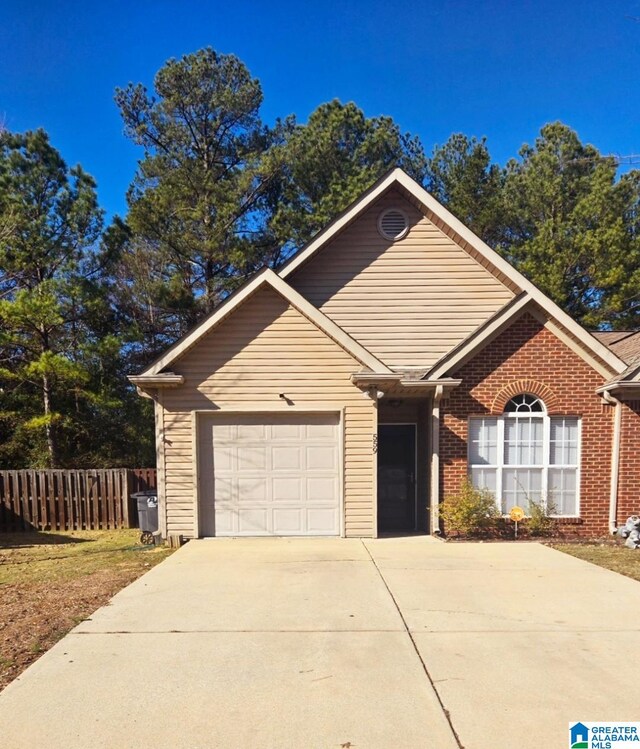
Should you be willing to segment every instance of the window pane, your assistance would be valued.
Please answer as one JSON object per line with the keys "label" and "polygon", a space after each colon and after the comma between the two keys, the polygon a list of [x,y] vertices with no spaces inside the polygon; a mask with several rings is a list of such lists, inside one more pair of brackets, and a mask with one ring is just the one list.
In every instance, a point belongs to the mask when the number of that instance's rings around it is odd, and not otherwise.
{"label": "window pane", "polygon": [[543,422],[541,419],[533,420],[533,460],[532,462],[536,465],[541,465],[545,462],[544,439],[544,429]]}
{"label": "window pane", "polygon": [[504,432],[504,461],[506,465],[517,464],[517,448],[518,444],[517,435],[517,419],[505,419]]}
{"label": "window pane", "polygon": [[535,396],[528,394],[521,394],[511,399],[506,405],[504,410],[508,413],[519,412],[543,412],[545,409],[541,400]]}
{"label": "window pane", "polygon": [[471,419],[469,423],[469,461],[471,465],[496,465],[497,461],[497,418],[479,418],[477,419]]}
{"label": "window pane", "polygon": [[497,475],[497,469],[493,468],[473,467],[471,470],[471,481],[474,486],[479,489],[486,489],[490,491],[495,495],[497,485],[496,481]]}
{"label": "window pane", "polygon": [[505,468],[503,475],[502,502],[502,509],[503,513],[507,514],[513,506],[520,506],[526,511],[528,511],[528,502],[529,498],[537,502],[541,501],[542,495],[542,469],[520,468]]}
{"label": "window pane", "polygon": [[578,461],[578,419],[574,418],[558,417],[552,417],[550,425],[550,463],[553,465],[577,465]]}
{"label": "window pane", "polygon": [[553,468],[549,470],[549,480],[548,503],[554,507],[554,514],[563,515],[577,515],[577,469],[573,468]]}
{"label": "window pane", "polygon": [[504,461],[506,465],[543,465],[543,419],[532,417],[505,418],[505,432]]}
{"label": "window pane", "polygon": [[512,425],[510,428],[505,427],[506,440],[509,448],[509,460],[504,461],[510,464],[517,464],[521,462],[522,452],[522,423],[518,420],[513,420]]}

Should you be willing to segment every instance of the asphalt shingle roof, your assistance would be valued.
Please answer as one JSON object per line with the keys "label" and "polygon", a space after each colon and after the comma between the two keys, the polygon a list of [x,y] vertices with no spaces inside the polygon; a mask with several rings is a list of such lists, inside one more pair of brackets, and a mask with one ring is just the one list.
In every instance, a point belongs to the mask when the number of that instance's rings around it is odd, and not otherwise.
{"label": "asphalt shingle roof", "polygon": [[595,337],[613,351],[617,356],[628,364],[640,361],[640,331],[598,331],[592,333]]}

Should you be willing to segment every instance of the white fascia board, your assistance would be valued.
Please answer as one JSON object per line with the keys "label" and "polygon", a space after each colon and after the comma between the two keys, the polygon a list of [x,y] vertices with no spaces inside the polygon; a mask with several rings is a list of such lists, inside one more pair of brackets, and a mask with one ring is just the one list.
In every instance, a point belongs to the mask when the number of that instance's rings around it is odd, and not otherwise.
{"label": "white fascia board", "polygon": [[192,347],[231,313],[261,286],[269,285],[301,313],[361,363],[375,371],[391,373],[391,370],[351,337],[341,328],[313,305],[270,269],[266,268],[260,271],[221,304],[216,310],[171,347],[138,377],[148,377],[161,374],[163,370]]}
{"label": "white fascia board", "polygon": [[424,380],[401,380],[401,385],[408,388],[413,388],[429,390],[435,390],[440,387],[444,390],[453,389],[461,384],[462,380],[460,379],[445,377],[447,378],[441,378]]}
{"label": "white fascia board", "polygon": [[129,381],[139,387],[176,387],[184,383],[184,376],[172,373],[160,373],[162,374],[149,375],[148,374],[127,376]]}
{"label": "white fascia board", "polygon": [[400,383],[402,378],[401,374],[390,372],[384,372],[379,370],[375,370],[370,372],[360,372],[352,374],[350,378],[353,383],[357,385],[365,385],[385,384],[392,383],[390,384]]}

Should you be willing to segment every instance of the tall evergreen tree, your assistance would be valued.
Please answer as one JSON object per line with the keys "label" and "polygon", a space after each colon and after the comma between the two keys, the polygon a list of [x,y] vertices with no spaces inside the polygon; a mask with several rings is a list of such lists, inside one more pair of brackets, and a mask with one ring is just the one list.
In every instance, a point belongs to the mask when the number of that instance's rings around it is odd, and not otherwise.
{"label": "tall evergreen tree", "polygon": [[616,164],[613,159],[602,156],[594,146],[582,144],[575,132],[559,122],[544,126],[533,146],[523,145],[518,158],[510,161],[506,168],[504,194],[506,213],[506,231],[497,248],[503,255],[578,321],[588,326],[638,324],[637,292],[640,287],[640,248],[637,231],[631,220],[637,205],[637,179],[631,176],[616,181]]}
{"label": "tall evergreen tree", "polygon": [[3,133],[0,137],[0,464],[12,467],[30,466],[95,465],[121,463],[127,452],[134,457],[139,441],[131,436],[132,414],[141,410],[124,377],[115,313],[107,299],[104,272],[105,254],[97,249],[103,223],[93,179],[79,167],[69,169],[42,130],[20,134]]}
{"label": "tall evergreen tree", "polygon": [[200,315],[210,310],[237,283],[237,279],[253,269],[255,261],[254,237],[260,232],[260,214],[267,184],[277,175],[279,166],[265,155],[278,136],[262,124],[259,111],[263,96],[259,81],[251,76],[245,65],[236,56],[220,54],[209,48],[166,63],[155,76],[153,95],[139,84],[116,90],[116,100],[124,121],[126,134],[145,151],[128,195],[129,205],[128,223],[133,235],[126,251],[132,253],[155,251],[164,269],[161,285],[156,290],[160,301],[163,296],[181,307],[184,326],[192,325]]}
{"label": "tall evergreen tree", "polygon": [[121,240],[123,303],[129,307],[149,349],[156,350],[163,337],[153,330],[162,319],[172,338],[189,328],[261,264],[275,267],[391,167],[398,165],[422,181],[426,162],[420,141],[402,132],[389,117],[368,118],[354,105],[334,101],[319,107],[303,126],[289,116],[269,129],[259,119],[263,90],[238,58],[205,49],[177,60],[171,60],[155,75],[153,95],[139,84],[115,91],[127,135],[145,151],[128,196],[127,234],[116,232]]}
{"label": "tall evergreen tree", "polygon": [[448,208],[454,215],[489,244],[494,246],[502,236],[504,220],[502,193],[503,181],[503,171],[498,164],[492,162],[485,139],[479,139],[458,133],[452,135],[442,146],[436,146],[427,162],[425,184],[426,188],[437,200]]}
{"label": "tall evergreen tree", "polygon": [[282,180],[278,183],[270,226],[280,245],[286,248],[299,247],[356,199],[390,168],[400,167],[421,183],[425,176],[427,163],[423,148],[418,138],[402,131],[392,119],[384,116],[369,118],[352,102],[344,104],[336,100],[318,106],[305,125],[298,125],[289,120],[286,143],[283,153],[284,168]]}
{"label": "tall evergreen tree", "polygon": [[[31,419],[20,419],[18,435],[25,430],[46,435],[47,462],[54,467],[60,463],[60,433],[66,416],[58,407],[57,397],[64,398],[66,405],[84,390],[89,378],[82,360],[83,317],[95,304],[88,287],[92,285],[93,266],[86,253],[100,235],[102,216],[97,204],[94,181],[80,167],[68,168],[42,130],[19,135],[5,133],[0,136],[0,336],[0,377],[4,382],[3,395],[16,394],[24,411],[31,414]],[[4,419],[19,418],[20,414],[4,412]],[[34,393],[38,393],[38,401],[32,401]]]}

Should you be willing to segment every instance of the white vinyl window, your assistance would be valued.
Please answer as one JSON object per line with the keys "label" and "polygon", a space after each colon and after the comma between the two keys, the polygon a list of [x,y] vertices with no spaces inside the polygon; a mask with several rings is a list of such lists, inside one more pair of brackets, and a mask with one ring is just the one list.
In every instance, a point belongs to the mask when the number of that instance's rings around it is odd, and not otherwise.
{"label": "white vinyl window", "polygon": [[469,422],[469,439],[468,450],[471,481],[476,487],[486,489],[493,493],[503,514],[508,514],[512,506],[520,506],[527,511],[529,499],[550,507],[556,516],[577,516],[579,512],[579,458],[580,422],[577,417],[561,416],[548,416],[543,402],[537,397],[523,393],[509,401],[502,416],[471,418]]}

